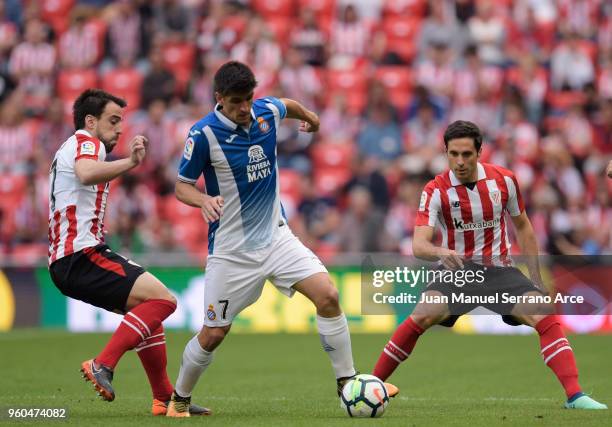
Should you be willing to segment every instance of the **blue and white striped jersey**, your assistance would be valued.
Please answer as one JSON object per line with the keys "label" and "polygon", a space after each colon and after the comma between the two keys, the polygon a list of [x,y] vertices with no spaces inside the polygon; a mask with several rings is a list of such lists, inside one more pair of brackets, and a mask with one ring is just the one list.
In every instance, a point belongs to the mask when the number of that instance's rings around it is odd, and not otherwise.
{"label": "blue and white striped jersey", "polygon": [[252,121],[249,129],[235,123],[222,114],[217,104],[216,109],[200,120],[191,128],[179,168],[178,180],[193,184],[203,173],[206,186],[206,193],[211,196],[221,195],[224,199],[224,211],[222,217],[208,226],[209,254],[222,254],[253,250],[263,248],[270,244],[274,233],[281,222],[286,220],[279,196],[279,181],[276,158],[277,134],[280,122],[286,115],[286,106],[278,98],[268,97],[255,100],[251,108]]}

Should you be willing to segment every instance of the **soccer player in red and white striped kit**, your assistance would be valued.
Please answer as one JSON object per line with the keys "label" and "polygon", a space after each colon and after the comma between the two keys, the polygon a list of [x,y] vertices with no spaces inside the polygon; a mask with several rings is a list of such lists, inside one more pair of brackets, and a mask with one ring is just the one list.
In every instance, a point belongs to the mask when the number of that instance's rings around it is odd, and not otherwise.
{"label": "soccer player in red and white striped kit", "polygon": [[[104,241],[104,216],[110,181],[122,175],[143,162],[147,148],[147,139],[139,135],[133,138],[129,145],[130,157],[105,162],[106,155],[112,151],[120,136],[125,101],[101,90],[88,89],[79,96],[72,107],[76,132],[62,144],[57,152],[50,169],[49,262],[50,275],[57,288],[65,295],[116,313],[125,314],[122,321],[102,351],[95,358],[82,362],[81,369],[84,377],[91,382],[104,400],[111,401],[115,398],[112,382],[114,369],[125,352],[135,349],[147,374],[153,393],[152,414],[165,415],[173,389],[166,372],[167,359],[163,321],[176,310],[176,299],[160,281],[137,264],[111,251]],[[204,415],[210,412],[193,404],[189,411],[193,415]]]}
{"label": "soccer player in red and white striped kit", "polygon": [[[372,373],[384,382],[403,361],[409,357],[419,337],[430,327],[437,324],[452,327],[459,316],[480,305],[453,303],[450,295],[460,293],[478,295],[507,292],[513,295],[526,295],[541,296],[545,294],[537,260],[538,248],[532,226],[525,212],[517,179],[511,171],[495,165],[480,163],[482,136],[480,129],[473,123],[466,121],[454,121],[445,131],[444,138],[449,170],[437,176],[426,185],[422,195],[416,221],[413,243],[413,252],[416,257],[431,261],[439,261],[442,270],[483,270],[484,283],[460,287],[434,280],[425,289],[426,300],[422,297],[412,313],[396,330],[384,348]],[[564,389],[567,397],[564,407],[572,409],[607,409],[606,405],[600,403],[583,393],[578,381],[578,373],[573,352],[551,304],[530,304],[526,303],[484,305],[501,315],[505,322],[512,325],[525,324],[535,328],[539,336],[542,357],[546,365],[554,372]],[[530,280],[512,265],[505,215],[506,211],[510,214],[522,253],[526,257]],[[435,226],[440,228],[442,236],[441,246],[433,245]]]}

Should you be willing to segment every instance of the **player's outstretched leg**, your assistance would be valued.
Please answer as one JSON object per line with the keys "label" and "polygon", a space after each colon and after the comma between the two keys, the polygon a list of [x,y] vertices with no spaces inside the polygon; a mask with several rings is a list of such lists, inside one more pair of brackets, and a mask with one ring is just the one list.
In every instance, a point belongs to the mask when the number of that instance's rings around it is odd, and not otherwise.
{"label": "player's outstretched leg", "polygon": [[[81,369],[86,379],[92,382],[95,388],[104,400],[111,401],[116,397],[111,385],[113,371],[119,360],[125,352],[134,348],[143,341],[151,339],[161,325],[162,321],[176,310],[176,300],[169,292],[162,283],[149,273],[143,273],[138,277],[129,295],[126,306],[127,311],[121,323],[101,353],[94,360],[83,362]],[[109,372],[112,374],[104,375],[100,373]]]}
{"label": "player's outstretched leg", "polygon": [[[431,326],[439,323],[449,315],[449,311],[446,304],[429,304],[419,303],[413,312],[396,330],[383,349],[373,371],[373,375],[384,381],[388,379],[399,365],[409,357],[413,350],[419,337],[423,334],[425,330]],[[388,393],[392,397],[400,392],[397,388],[388,387]],[[425,293],[430,296],[441,296],[442,294],[437,291],[429,291]]]}
{"label": "player's outstretched leg", "polygon": [[317,273],[293,285],[294,289],[303,294],[313,302],[317,311],[316,321],[322,346],[330,358],[337,381],[337,390],[340,395],[343,386],[349,379],[357,374],[353,364],[350,335],[346,318],[339,305],[338,293],[327,273]]}
{"label": "player's outstretched leg", "polygon": [[583,393],[578,381],[578,372],[572,348],[569,343],[556,315],[552,314],[543,316],[533,316],[533,322],[540,338],[541,354],[545,364],[553,371],[564,388],[567,398],[567,400],[564,406],[569,409],[607,409],[607,406],[596,401]]}
{"label": "player's outstretched leg", "polygon": [[188,417],[191,415],[211,415],[211,410],[201,407],[202,411],[198,411],[195,405],[191,404],[191,395],[194,387],[201,376],[213,360],[214,349],[221,343],[226,335],[229,331],[231,325],[219,327],[210,327],[204,326],[198,335],[194,336],[187,344],[183,353],[181,365],[174,392],[168,407],[167,416],[172,417]]}

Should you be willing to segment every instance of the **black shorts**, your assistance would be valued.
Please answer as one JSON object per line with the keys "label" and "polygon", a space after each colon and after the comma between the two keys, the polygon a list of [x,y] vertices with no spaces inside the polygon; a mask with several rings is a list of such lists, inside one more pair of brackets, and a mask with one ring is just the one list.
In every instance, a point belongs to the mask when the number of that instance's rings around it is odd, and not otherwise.
{"label": "black shorts", "polygon": [[[484,307],[500,315],[505,323],[515,326],[521,324],[510,313],[516,304],[512,302],[503,302],[502,294],[506,293],[512,296],[519,296],[529,292],[537,292],[545,296],[543,291],[534,285],[521,271],[514,267],[483,266],[475,263],[466,263],[463,270],[476,272],[480,271],[479,275],[484,278],[483,283],[466,283],[462,288],[450,283],[435,281],[427,285],[425,291],[436,290],[448,298],[448,305],[451,315],[439,325],[452,327],[460,316],[478,307]],[[457,301],[453,301],[453,295],[461,294],[467,297],[496,297],[498,302],[480,303]]]}
{"label": "black shorts", "polygon": [[55,261],[49,268],[51,278],[56,286],[64,295],[113,312],[124,313],[128,297],[137,278],[146,271],[142,267],[111,251],[107,245],[98,245],[94,247],[89,247]]}

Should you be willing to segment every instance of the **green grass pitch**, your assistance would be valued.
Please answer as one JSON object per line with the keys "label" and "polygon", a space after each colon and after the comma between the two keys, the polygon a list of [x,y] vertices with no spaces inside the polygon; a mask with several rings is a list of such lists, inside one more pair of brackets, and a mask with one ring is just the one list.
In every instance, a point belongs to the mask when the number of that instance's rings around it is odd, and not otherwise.
{"label": "green grass pitch", "polygon": [[[153,418],[149,413],[151,398],[145,375],[135,354],[129,352],[118,365],[114,382],[117,398],[112,404],[101,401],[79,375],[80,362],[95,355],[108,338],[109,334],[74,334],[52,331],[18,330],[0,335],[0,408],[35,407],[68,407],[68,421],[8,421],[0,416],[0,425],[9,422],[15,425],[85,425],[90,426],[143,425],[277,426],[310,426],[361,425],[370,424],[400,426],[521,426],[541,425],[596,426],[612,425],[612,413],[608,411],[586,412],[561,409],[564,395],[556,379],[542,361],[536,336],[463,336],[440,330],[433,330],[422,337],[410,359],[402,365],[391,379],[401,390],[400,396],[392,401],[383,418],[374,420],[351,419],[340,409],[330,365],[316,335],[230,335],[215,355],[215,360],[194,390],[194,401],[214,410],[213,417],[184,419]],[[570,340],[576,354],[584,390],[608,405],[612,404],[612,338],[605,336],[571,336]],[[381,335],[352,335],[356,366],[363,374],[370,371],[388,337]],[[191,335],[183,332],[168,332],[169,375],[173,381],[176,377],[183,348]]]}

